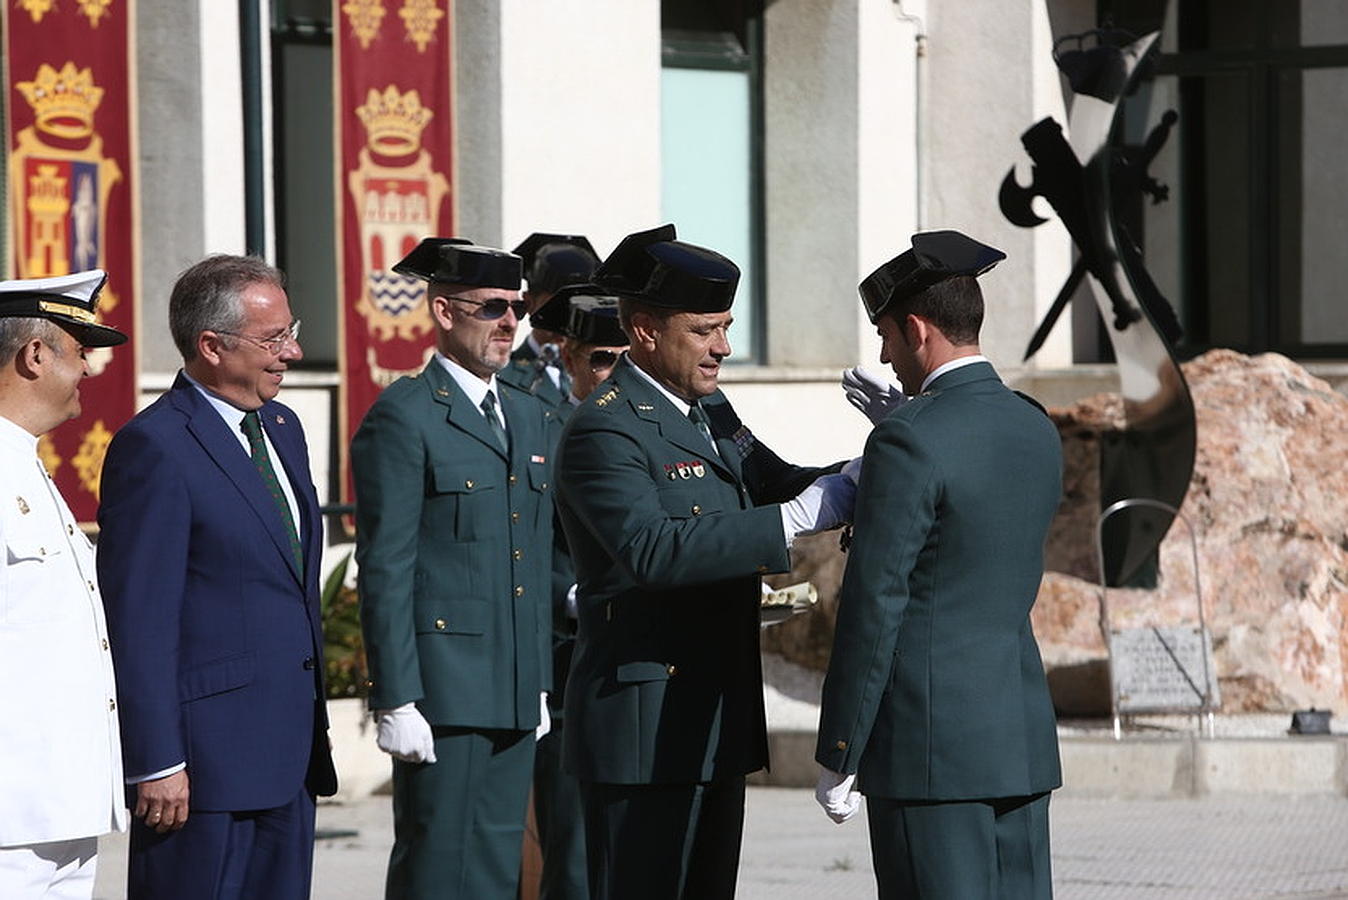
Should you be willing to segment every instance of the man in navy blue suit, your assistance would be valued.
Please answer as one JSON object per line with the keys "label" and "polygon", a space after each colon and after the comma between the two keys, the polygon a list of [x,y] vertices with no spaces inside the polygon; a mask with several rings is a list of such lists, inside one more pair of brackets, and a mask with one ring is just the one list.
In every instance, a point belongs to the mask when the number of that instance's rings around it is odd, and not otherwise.
{"label": "man in navy blue suit", "polygon": [[322,526],[302,428],[294,411],[274,401],[288,365],[303,357],[280,272],[257,258],[213,255],[185,271],[176,282],[170,301],[170,331],[185,363],[172,388],[119,431],[108,449],[102,476],[98,562],[117,674],[124,765],[133,817],[127,894],[134,898],[307,898],[310,888],[316,795],[330,795],[336,789],[323,696],[318,584]]}

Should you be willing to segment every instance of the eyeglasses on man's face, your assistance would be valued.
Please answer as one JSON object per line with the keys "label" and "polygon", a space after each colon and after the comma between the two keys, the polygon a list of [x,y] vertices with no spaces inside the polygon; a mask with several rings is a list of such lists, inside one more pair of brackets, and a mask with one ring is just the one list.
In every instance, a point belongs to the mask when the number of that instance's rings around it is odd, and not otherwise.
{"label": "eyeglasses on man's face", "polygon": [[287,342],[295,342],[298,346],[298,337],[301,325],[301,320],[296,318],[286,328],[269,337],[261,338],[243,333],[224,330],[217,330],[217,334],[224,334],[239,338],[257,346],[274,356],[279,356],[283,351]]}
{"label": "eyeglasses on man's face", "polygon": [[502,318],[508,309],[513,311],[517,320],[523,320],[528,308],[527,304],[523,299],[507,300],[503,298],[493,298],[486,300],[477,300],[457,295],[443,295],[445,299],[457,301],[472,305],[478,308],[470,315],[480,320],[492,321]]}

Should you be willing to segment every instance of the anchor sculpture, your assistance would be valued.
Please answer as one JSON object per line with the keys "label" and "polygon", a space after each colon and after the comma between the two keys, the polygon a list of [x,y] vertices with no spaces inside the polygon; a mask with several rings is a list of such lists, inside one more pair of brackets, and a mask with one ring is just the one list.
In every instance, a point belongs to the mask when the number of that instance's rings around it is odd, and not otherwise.
{"label": "anchor sculpture", "polygon": [[[1102,509],[1121,499],[1148,498],[1178,510],[1187,491],[1195,459],[1196,431],[1193,401],[1171,347],[1182,331],[1173,310],[1143,266],[1140,247],[1118,215],[1119,199],[1147,194],[1155,204],[1168,198],[1168,190],[1146,172],[1178,117],[1168,110],[1140,148],[1122,148],[1109,144],[1124,99],[1140,76],[1140,64],[1156,42],[1158,32],[1119,46],[1115,31],[1095,31],[1063,38],[1054,45],[1054,58],[1076,95],[1069,117],[1070,140],[1052,117],[1040,121],[1022,135],[1022,142],[1033,163],[1031,185],[1019,185],[1013,167],[1001,185],[999,200],[1004,215],[1015,224],[1031,228],[1046,221],[1030,208],[1033,197],[1043,196],[1059,216],[1079,249],[1079,258],[1026,351],[1026,360],[1037,351],[1083,278],[1087,280],[1105,323],[1118,365],[1126,425],[1119,437],[1102,442],[1100,480]],[[1115,516],[1104,524],[1104,582],[1112,587],[1146,579],[1147,569],[1174,516],[1157,508],[1143,507],[1129,516]]]}

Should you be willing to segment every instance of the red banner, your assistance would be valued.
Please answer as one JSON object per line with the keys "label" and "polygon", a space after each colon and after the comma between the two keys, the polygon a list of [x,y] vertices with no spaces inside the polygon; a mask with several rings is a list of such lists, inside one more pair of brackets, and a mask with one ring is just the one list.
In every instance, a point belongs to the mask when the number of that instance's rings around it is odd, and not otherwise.
{"label": "red banner", "polygon": [[38,450],[78,519],[91,522],[96,514],[103,457],[112,434],[134,413],[137,381],[136,300],[139,286],[134,119],[134,0],[3,0],[0,27],[3,31],[7,190],[6,229],[10,253],[4,263],[6,277],[37,278],[102,267],[110,275],[99,302],[100,320],[132,336],[128,345],[89,351],[90,374],[81,387],[82,415],[41,438]]}
{"label": "red banner", "polygon": [[350,497],[347,451],[350,437],[381,390],[399,376],[421,370],[434,346],[433,323],[425,300],[425,283],[392,273],[389,268],[426,236],[455,233],[452,196],[454,113],[451,59],[451,0],[333,0],[336,152],[339,287],[342,482],[344,495]]}

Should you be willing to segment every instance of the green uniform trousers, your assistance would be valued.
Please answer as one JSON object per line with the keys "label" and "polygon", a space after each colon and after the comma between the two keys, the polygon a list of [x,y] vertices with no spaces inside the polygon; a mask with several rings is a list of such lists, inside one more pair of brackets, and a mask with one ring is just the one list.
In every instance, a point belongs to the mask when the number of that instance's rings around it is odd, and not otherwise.
{"label": "green uniform trousers", "polygon": [[386,899],[431,898],[438,900],[515,900],[518,891],[525,821],[535,752],[535,732],[433,727],[436,761],[433,765],[393,761],[393,804],[395,833],[386,886]]}
{"label": "green uniform trousers", "polygon": [[563,719],[553,717],[551,731],[538,742],[534,773],[534,805],[538,836],[543,861],[539,900],[589,900],[583,808],[579,780],[563,771],[561,763]]}
{"label": "green uniform trousers", "polygon": [[1044,900],[1052,897],[1051,865],[1048,820],[1049,793],[1023,797],[950,802],[923,801],[917,802],[867,796],[866,801],[871,844],[879,900],[947,900]]}
{"label": "green uniform trousers", "polygon": [[712,782],[691,784],[611,784],[582,781],[592,898],[599,900],[734,900],[743,827],[745,780],[741,775]]}

